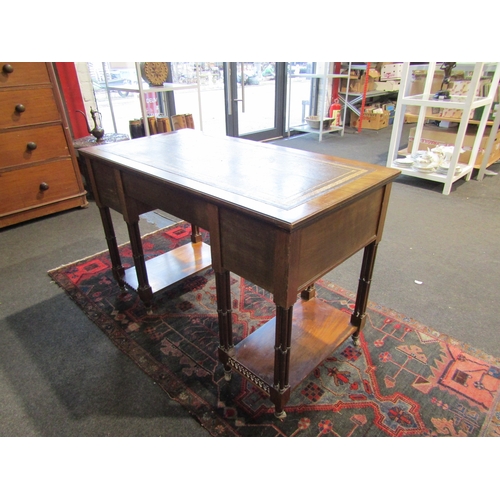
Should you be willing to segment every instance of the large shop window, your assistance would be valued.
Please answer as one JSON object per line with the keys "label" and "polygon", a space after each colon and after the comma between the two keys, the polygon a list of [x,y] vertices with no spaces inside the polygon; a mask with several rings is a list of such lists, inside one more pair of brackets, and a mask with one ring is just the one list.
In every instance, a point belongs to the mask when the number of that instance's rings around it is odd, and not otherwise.
{"label": "large shop window", "polygon": [[[169,116],[176,114],[191,114],[196,128],[213,135],[226,135],[226,112],[224,86],[224,64],[220,62],[170,62],[168,81],[186,87],[179,88],[172,92],[147,92],[148,84],[143,81],[146,102],[147,114],[165,114]],[[102,126],[106,132],[130,133],[129,122],[142,117],[138,78],[135,62],[87,62],[98,110],[102,117]],[[317,63],[309,62],[289,62],[287,66],[287,87],[286,106],[282,109],[286,116],[285,123],[292,125],[303,122],[304,117],[316,113],[318,89],[312,86],[312,80],[305,75],[314,73]],[[249,86],[258,81],[263,90],[267,80],[273,77],[273,63],[245,63],[245,74],[249,74],[247,97],[258,89]],[[263,106],[262,115],[264,120],[266,111]],[[198,78],[200,94],[197,88]]]}

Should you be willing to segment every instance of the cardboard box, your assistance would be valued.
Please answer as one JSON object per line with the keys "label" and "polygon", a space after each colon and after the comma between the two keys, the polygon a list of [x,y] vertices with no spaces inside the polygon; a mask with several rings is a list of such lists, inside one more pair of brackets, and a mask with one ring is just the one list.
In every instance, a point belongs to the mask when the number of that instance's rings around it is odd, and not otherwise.
{"label": "cardboard box", "polygon": [[384,64],[381,70],[380,79],[381,81],[397,79],[401,79],[402,73],[403,63],[393,63],[391,64]]}
{"label": "cardboard box", "polygon": [[[471,80],[456,80],[451,82],[447,89],[450,93],[452,95],[466,96],[470,90]],[[476,91],[476,95],[478,96],[482,95],[482,89],[486,81],[481,82]]]}
{"label": "cardboard box", "polygon": [[[451,82],[447,89],[452,96],[460,96],[464,97],[469,93],[471,82],[470,80],[456,80]],[[463,112],[462,110],[453,108],[432,108],[432,115],[437,117],[444,118],[461,119]],[[489,81],[485,79],[480,82],[475,94],[477,96],[482,96],[484,87]],[[475,110],[472,110],[469,115],[469,119],[474,119]]]}
{"label": "cardboard box", "polygon": [[[454,74],[447,89],[451,95],[465,97],[469,91],[471,82],[470,80],[464,80],[463,72]],[[461,119],[463,111],[455,108],[428,108],[427,115],[438,120],[441,118],[446,119]],[[425,82],[427,71],[415,71],[413,75],[410,95],[421,95],[424,90]],[[444,72],[440,70],[436,70],[431,87],[431,96],[441,89]],[[489,78],[484,78],[481,82],[476,91],[476,95],[480,96],[484,95],[485,88],[490,82]],[[420,110],[420,106],[406,106],[406,114],[418,115]],[[471,111],[469,119],[474,119],[474,111]]]}
{"label": "cardboard box", "polygon": [[[449,108],[432,108],[432,116],[439,120],[440,118],[447,119],[451,119],[460,120],[463,114],[463,111],[459,109]],[[474,111],[471,111],[470,114],[469,119],[473,119]]]}
{"label": "cardboard box", "polygon": [[418,121],[418,115],[414,114],[406,113],[405,112],[404,123],[417,123]]}
{"label": "cardboard box", "polygon": [[[379,130],[388,126],[389,124],[389,111],[384,111],[381,113],[373,113],[368,111],[364,113],[362,123],[362,129]],[[351,112],[350,125],[352,127],[357,128],[359,124],[359,118],[360,117]]]}
{"label": "cardboard box", "polygon": [[[365,78],[364,76],[361,78],[351,78],[349,81],[349,92],[354,93],[363,93],[365,84]],[[368,77],[367,92],[375,90],[374,89],[375,80],[371,77]],[[346,88],[347,80],[342,81],[341,92],[345,92]]]}
{"label": "cardboard box", "polygon": [[400,80],[391,80],[387,81],[378,81],[374,82],[374,90],[381,91],[398,91],[400,87]]}
{"label": "cardboard box", "polygon": [[[423,93],[427,76],[427,70],[414,70],[412,73],[412,81],[409,95],[411,96],[424,94]],[[444,71],[437,69],[435,70],[431,86],[431,95],[432,95],[440,90],[442,86],[444,77]],[[419,115],[420,107],[418,106],[406,106],[406,113],[415,115]],[[463,80],[464,75],[463,71],[459,72],[452,72],[451,80],[459,79]]]}
{"label": "cardboard box", "polygon": [[[426,80],[427,76],[427,70],[414,70],[412,73],[412,83],[410,93],[410,95],[418,95],[423,93]],[[434,73],[433,80],[431,86],[431,94],[433,94],[440,90],[443,83],[444,75],[444,70],[436,69]],[[453,71],[450,78],[451,82],[458,80],[464,80],[465,76],[463,71]]]}
{"label": "cardboard box", "polygon": [[[448,146],[454,146],[456,138],[456,130],[444,129],[434,125],[425,125],[423,129],[420,143],[418,149],[423,150],[431,149],[439,145]],[[470,125],[465,137],[462,148],[466,151],[459,156],[459,163],[468,164],[477,133],[477,126]],[[481,141],[477,157],[475,163],[475,167],[479,168],[482,163],[490,132],[492,127],[486,127],[485,132]],[[499,130],[494,142],[491,154],[488,160],[488,166],[500,159],[500,132]],[[408,153],[412,151],[416,127],[409,131],[408,148]]]}
{"label": "cardboard box", "polygon": [[[364,70],[352,70],[349,82],[349,92],[354,93],[363,93],[365,85],[366,78],[368,78],[367,91],[371,91],[374,90],[374,83],[379,80],[380,74],[375,68],[371,68],[367,74]],[[347,80],[342,79],[341,84],[341,93],[346,91]]]}

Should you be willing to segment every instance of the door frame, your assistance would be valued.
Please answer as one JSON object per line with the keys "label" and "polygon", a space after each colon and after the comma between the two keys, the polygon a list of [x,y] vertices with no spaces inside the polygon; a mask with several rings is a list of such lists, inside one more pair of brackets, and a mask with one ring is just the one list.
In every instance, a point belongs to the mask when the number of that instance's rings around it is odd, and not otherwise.
{"label": "door frame", "polygon": [[241,135],[239,134],[238,125],[238,120],[239,112],[237,94],[238,96],[238,87],[237,80],[238,70],[236,62],[223,62],[224,86],[225,113],[226,121],[226,135],[233,137],[238,137],[258,141],[264,141],[284,137],[285,133],[286,113],[287,62],[275,62],[275,109],[274,111],[275,123],[273,128]]}

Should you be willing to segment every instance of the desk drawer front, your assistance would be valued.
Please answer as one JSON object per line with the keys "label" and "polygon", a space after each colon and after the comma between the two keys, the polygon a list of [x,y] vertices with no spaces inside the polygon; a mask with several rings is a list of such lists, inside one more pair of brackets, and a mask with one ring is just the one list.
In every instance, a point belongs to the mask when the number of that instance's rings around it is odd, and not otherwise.
{"label": "desk drawer front", "polygon": [[326,216],[319,221],[301,230],[299,241],[297,277],[297,285],[299,289],[308,284],[312,279],[316,280],[374,240],[377,234],[382,206],[384,187]]}
{"label": "desk drawer front", "polygon": [[167,184],[160,181],[139,175],[135,175],[131,173],[123,172],[123,180],[125,191],[130,197],[144,204],[145,207],[160,209],[168,213],[209,231],[211,224],[209,220],[209,203],[192,193],[187,195],[185,190],[172,185]]}
{"label": "desk drawer front", "polygon": [[48,203],[67,197],[79,194],[78,188],[71,159],[66,159],[38,166],[21,168],[0,173],[0,213],[4,214],[14,211]]}
{"label": "desk drawer front", "polygon": [[221,245],[222,257],[222,266],[264,288],[274,294],[274,286],[273,277],[275,262],[275,249],[277,242],[277,234],[279,230],[272,226],[245,214],[226,209],[220,209],[220,230],[222,241]]}
{"label": "desk drawer front", "polygon": [[[7,128],[34,125],[34,124],[60,121],[60,117],[53,93],[52,88],[38,88],[40,89],[0,91],[0,128]],[[24,106],[24,111],[18,111],[20,105]]]}
{"label": "desk drawer front", "polygon": [[[223,209],[220,210],[222,245],[222,265],[234,272],[273,293],[281,293],[276,299],[284,301],[287,294],[292,296],[375,239],[377,233],[383,199],[384,187],[368,195],[293,232],[287,233],[250,216]],[[289,280],[289,288],[285,289],[282,284]]]}
{"label": "desk drawer front", "polygon": [[14,62],[10,63],[0,62],[0,88],[5,87],[29,85],[45,83],[51,83],[47,69],[46,64],[42,62],[37,63],[29,62]]}
{"label": "desk drawer front", "polygon": [[61,125],[55,125],[46,127],[35,127],[27,129],[18,129],[0,133],[0,150],[2,153],[0,156],[0,168],[10,166],[27,164],[65,156],[69,156],[69,152],[66,141],[63,129]]}
{"label": "desk drawer front", "polygon": [[[91,169],[93,173],[94,180],[97,186],[96,191],[99,199],[102,204],[115,210],[122,214],[122,208],[120,204],[120,200],[118,194],[118,189],[115,177],[115,169],[111,168],[97,161],[93,161]],[[85,158],[82,159],[86,162]]]}

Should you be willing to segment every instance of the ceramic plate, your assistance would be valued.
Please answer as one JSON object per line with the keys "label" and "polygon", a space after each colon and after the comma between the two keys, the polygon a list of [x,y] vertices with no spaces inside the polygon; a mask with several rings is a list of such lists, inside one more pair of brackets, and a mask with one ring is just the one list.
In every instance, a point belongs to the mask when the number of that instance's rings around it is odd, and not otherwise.
{"label": "ceramic plate", "polygon": [[399,165],[404,165],[409,166],[407,165],[411,165],[415,162],[410,158],[405,158],[403,159],[396,159],[395,162],[396,163]]}

